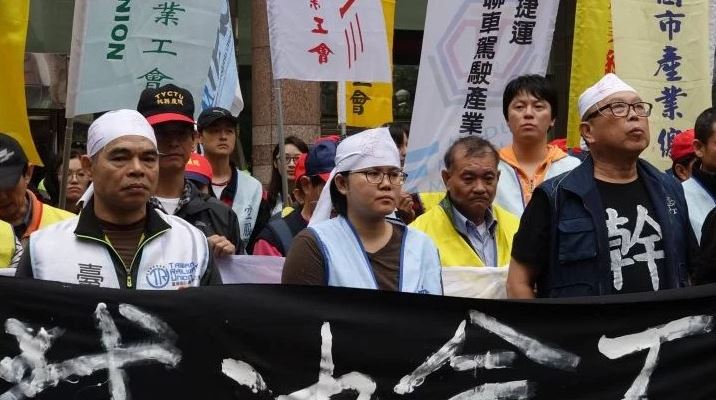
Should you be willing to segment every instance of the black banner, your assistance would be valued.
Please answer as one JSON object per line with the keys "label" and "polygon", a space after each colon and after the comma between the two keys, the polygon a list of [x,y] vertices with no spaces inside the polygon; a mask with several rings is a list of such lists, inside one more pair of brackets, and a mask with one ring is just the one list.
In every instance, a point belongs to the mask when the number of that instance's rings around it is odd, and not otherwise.
{"label": "black banner", "polygon": [[177,292],[139,292],[88,288],[54,283],[0,278],[0,318],[5,326],[0,337],[0,400],[30,398],[51,399],[471,399],[716,399],[716,338],[713,333],[716,310],[716,285],[655,293],[572,300],[519,302],[481,300],[331,288],[236,285],[190,289]]}

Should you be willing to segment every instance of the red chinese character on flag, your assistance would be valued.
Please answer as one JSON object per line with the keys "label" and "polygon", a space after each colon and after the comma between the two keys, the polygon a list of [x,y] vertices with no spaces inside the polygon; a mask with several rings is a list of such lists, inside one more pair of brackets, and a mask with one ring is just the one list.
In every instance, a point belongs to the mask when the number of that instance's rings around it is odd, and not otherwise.
{"label": "red chinese character on flag", "polygon": [[313,33],[322,34],[327,34],[328,32],[327,30],[323,28],[322,24],[324,21],[324,19],[319,17],[315,17],[313,18],[317,25],[316,26],[311,32]]}
{"label": "red chinese character on flag", "polygon": [[312,9],[317,10],[320,8],[321,8],[320,1],[318,0],[310,0],[310,1],[309,5]]}
{"label": "red chinese character on flag", "polygon": [[324,43],[322,43],[317,46],[307,51],[309,52],[318,54],[318,60],[319,64],[323,64],[328,62],[328,55],[330,54],[334,54],[332,50]]}
{"label": "red chinese character on flag", "polygon": [[350,8],[353,4],[354,4],[355,0],[347,0],[344,4],[344,5],[339,8],[339,10],[341,18],[343,18],[345,14]]}

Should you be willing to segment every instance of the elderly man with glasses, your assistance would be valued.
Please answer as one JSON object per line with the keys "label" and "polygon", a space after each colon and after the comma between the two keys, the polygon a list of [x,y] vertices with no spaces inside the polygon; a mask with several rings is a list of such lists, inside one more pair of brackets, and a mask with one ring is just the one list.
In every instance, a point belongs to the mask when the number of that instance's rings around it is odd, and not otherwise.
{"label": "elderly man with glasses", "polygon": [[592,154],[577,168],[543,183],[535,192],[521,219],[520,227],[514,239],[507,285],[508,296],[515,298],[591,296],[662,290],[686,286],[688,282],[687,267],[695,240],[689,224],[688,212],[682,188],[673,178],[667,176],[638,156],[648,147],[650,139],[648,119],[653,105],[643,101],[637,92],[615,75],[609,73],[580,96],[579,107],[581,117],[580,132]]}

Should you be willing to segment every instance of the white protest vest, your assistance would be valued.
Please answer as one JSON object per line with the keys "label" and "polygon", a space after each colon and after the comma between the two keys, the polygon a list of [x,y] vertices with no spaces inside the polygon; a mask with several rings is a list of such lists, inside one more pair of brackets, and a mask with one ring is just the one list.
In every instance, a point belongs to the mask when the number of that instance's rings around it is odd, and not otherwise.
{"label": "white protest vest", "polygon": [[[312,231],[322,252],[328,276],[328,285],[332,286],[371,289],[378,289],[377,282],[364,249],[354,229],[346,219],[341,216],[322,222],[308,228]],[[423,233],[405,226],[401,247],[401,254],[399,276],[399,291],[404,292],[438,294],[442,294],[440,263],[438,252],[431,239]],[[394,229],[402,229],[396,225]]]}
{"label": "white protest vest", "polygon": [[256,221],[262,197],[262,187],[260,182],[244,171],[237,169],[237,187],[231,208],[237,214],[240,230],[240,238],[244,244],[248,241],[254,228]]}
{"label": "white protest vest", "polygon": [[694,178],[692,177],[682,183],[687,204],[690,222],[695,235],[700,245],[703,224],[708,214],[716,205],[713,196]]}
{"label": "white protest vest", "polygon": [[[522,188],[520,184],[517,170],[509,164],[501,160],[498,162],[498,168],[500,175],[496,195],[494,202],[511,213],[519,217],[523,214],[525,206]],[[567,156],[552,163],[545,174],[545,181],[573,169],[579,165],[581,161],[575,157]]]}
{"label": "white protest vest", "polygon": [[[95,238],[79,237],[74,233],[80,217],[76,217],[35,232],[30,237],[29,244],[34,278],[38,279],[111,288],[120,288],[114,262],[107,245]],[[208,266],[209,258],[209,250],[205,236],[197,229],[178,217],[157,213],[172,227],[144,240],[140,262],[138,264],[136,280],[132,288],[148,290],[174,290],[188,286],[198,286]]]}

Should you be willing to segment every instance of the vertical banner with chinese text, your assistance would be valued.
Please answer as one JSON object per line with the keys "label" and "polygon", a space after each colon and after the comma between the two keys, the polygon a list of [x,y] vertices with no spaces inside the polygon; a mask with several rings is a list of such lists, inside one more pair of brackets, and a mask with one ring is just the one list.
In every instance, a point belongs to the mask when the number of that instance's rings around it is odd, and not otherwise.
{"label": "vertical banner with chinese text", "polygon": [[[344,101],[346,105],[346,121],[347,126],[374,128],[393,121],[393,88],[392,83],[352,82],[346,82],[345,96],[338,101]],[[381,0],[382,5],[388,42],[389,54],[392,56],[395,7],[395,0]]]}
{"label": "vertical banner with chinese text", "polygon": [[697,115],[711,104],[711,81],[709,41],[704,39],[704,33],[709,25],[709,2],[705,0],[679,1],[620,0],[612,2],[612,8],[616,73],[639,92],[643,100],[653,104],[650,120],[651,144],[641,156],[664,170],[672,164],[669,158],[673,138],[679,131],[693,127]]}
{"label": "vertical banner with chinese text", "polygon": [[445,189],[440,175],[442,154],[457,137],[477,134],[500,147],[511,143],[512,138],[502,113],[502,95],[507,82],[517,76],[530,73],[544,74],[547,67],[559,1],[456,0],[452,1],[430,0],[428,4],[415,103],[412,116],[410,141],[406,162],[407,181],[405,189],[412,192],[436,191]]}
{"label": "vertical banner with chinese text", "polygon": [[567,136],[569,147],[578,147],[580,142],[578,101],[580,94],[607,73],[613,73],[615,69],[610,0],[577,0],[572,54],[569,99]]}
{"label": "vertical banner with chinese text", "polygon": [[222,5],[214,52],[212,53],[211,62],[209,66],[207,80],[202,93],[201,110],[216,106],[230,110],[232,114],[237,115],[244,109],[244,103],[239,82],[233,30],[228,0],[223,0]]}
{"label": "vertical banner with chinese text", "polygon": [[29,0],[0,0],[0,24],[2,31],[0,38],[0,87],[0,132],[6,133],[18,140],[30,162],[37,165],[43,165],[38,154],[31,136],[27,112],[24,82],[24,57],[29,15]]}
{"label": "vertical banner with chinese text", "polygon": [[274,79],[293,79],[309,81],[339,81],[392,82],[390,60],[386,37],[385,24],[380,0],[307,0],[303,1],[289,0],[268,0],[267,5],[270,43],[273,75]]}
{"label": "vertical banner with chinese text", "polygon": [[198,104],[201,98],[217,37],[223,0],[187,0],[140,2],[121,1],[107,2],[76,0],[68,84],[67,117],[120,108],[135,108],[142,89],[171,83],[189,90]]}

